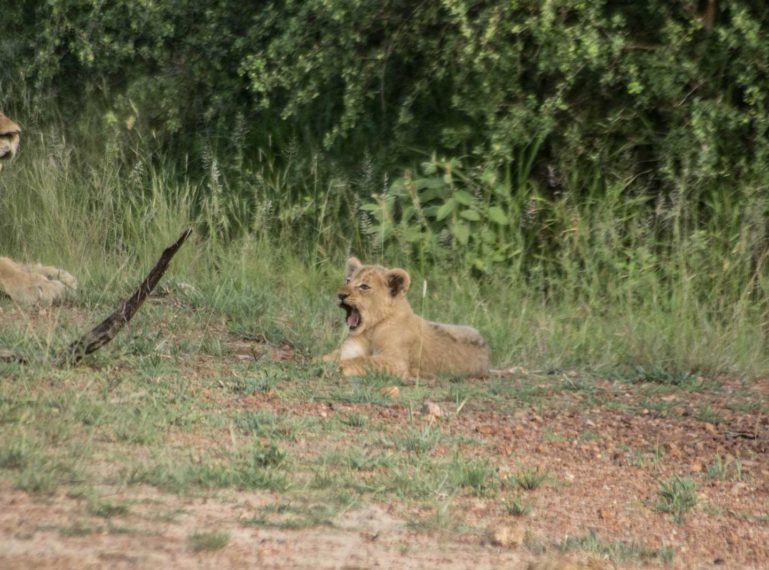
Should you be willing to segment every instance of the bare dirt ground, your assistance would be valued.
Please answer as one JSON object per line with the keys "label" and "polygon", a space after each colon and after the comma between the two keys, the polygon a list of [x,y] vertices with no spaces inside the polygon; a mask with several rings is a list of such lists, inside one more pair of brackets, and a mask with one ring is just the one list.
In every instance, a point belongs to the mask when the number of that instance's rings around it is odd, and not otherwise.
{"label": "bare dirt ground", "polygon": [[[10,480],[0,480],[0,568],[416,568],[601,568],[650,567],[693,568],[769,568],[769,380],[702,379],[695,390],[585,377],[578,371],[558,371],[546,376],[513,369],[505,378],[520,391],[538,390],[539,398],[521,406],[467,405],[458,413],[455,401],[433,399],[443,412],[443,417],[416,417],[414,403],[397,397],[390,406],[327,401],[309,402],[280,397],[280,390],[244,395],[206,390],[199,392],[225,410],[269,410],[281,417],[312,417],[323,423],[354,413],[364,415],[384,433],[418,420],[456,438],[478,441],[476,456],[493,460],[502,490],[489,496],[460,495],[452,502],[452,511],[461,524],[413,525],[438,514],[421,504],[391,498],[364,498],[356,505],[336,513],[330,522],[298,527],[254,523],[267,505],[288,504],[299,499],[289,494],[228,489],[184,495],[163,492],[148,485],[110,486],[99,490],[102,497],[131,507],[108,518],[89,511],[86,499],[63,489],[51,494],[32,494],[18,490]],[[658,508],[661,482],[676,476],[690,478],[696,485],[696,505],[679,521]],[[508,493],[504,481],[523,466],[546,475],[546,482],[539,488]],[[191,434],[168,435],[195,449],[224,444],[233,435],[225,429],[213,440]],[[190,541],[191,534],[225,532],[229,541],[220,548],[196,548]],[[513,516],[504,502],[515,495],[531,507],[520,516]],[[243,341],[234,341],[224,360],[243,360]],[[294,357],[289,346],[275,346],[270,357],[289,361]],[[313,452],[301,437],[287,448],[294,455]],[[466,380],[468,385],[485,391],[497,378]],[[212,366],[210,356],[188,364],[190,371]],[[450,454],[453,450],[439,443],[433,454]]]}

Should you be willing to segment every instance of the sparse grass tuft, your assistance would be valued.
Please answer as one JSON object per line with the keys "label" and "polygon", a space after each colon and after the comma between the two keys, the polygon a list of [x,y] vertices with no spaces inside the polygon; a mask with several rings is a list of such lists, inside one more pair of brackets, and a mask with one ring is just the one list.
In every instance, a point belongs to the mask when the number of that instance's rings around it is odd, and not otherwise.
{"label": "sparse grass tuft", "polygon": [[717,424],[722,423],[723,419],[720,413],[712,408],[709,404],[705,404],[697,409],[694,415],[695,418],[701,421],[712,424]]}
{"label": "sparse grass tuft", "polygon": [[669,546],[658,550],[633,542],[619,541],[605,541],[596,531],[591,530],[587,535],[566,538],[559,546],[560,550],[566,552],[574,550],[583,550],[600,556],[609,558],[612,562],[620,564],[634,562],[655,562],[667,564],[672,563],[674,552]]}
{"label": "sparse grass tuft", "polygon": [[451,468],[453,477],[453,481],[456,486],[462,488],[468,488],[474,496],[483,497],[490,496],[495,494],[498,488],[498,478],[495,470],[486,460],[467,460],[459,456],[455,456]]}
{"label": "sparse grass tuft", "polygon": [[676,476],[661,483],[658,493],[658,500],[654,508],[659,512],[672,514],[674,519],[678,524],[682,524],[686,514],[696,506],[697,502],[696,487],[694,481],[688,477],[680,477]]}
{"label": "sparse grass tuft", "polygon": [[227,532],[196,532],[188,537],[188,543],[192,551],[197,552],[217,550],[224,548],[230,542],[230,534]]}
{"label": "sparse grass tuft", "polygon": [[439,428],[428,426],[421,428],[409,428],[405,434],[395,440],[395,447],[400,450],[419,455],[424,455],[429,453],[436,447],[443,437],[442,433]]}
{"label": "sparse grass tuft", "polygon": [[726,480],[727,476],[727,467],[720,454],[716,454],[716,456],[713,463],[707,467],[706,473],[710,478],[715,479],[722,481]]}
{"label": "sparse grass tuft", "polygon": [[679,387],[686,386],[691,386],[697,382],[697,377],[688,371],[664,368],[652,365],[653,366],[637,366],[630,369],[624,373],[620,372],[619,374],[636,383],[648,383]]}
{"label": "sparse grass tuft", "polygon": [[342,419],[342,422],[346,425],[350,427],[357,428],[361,428],[366,426],[369,420],[367,416],[360,414],[356,412],[352,412]]}
{"label": "sparse grass tuft", "polygon": [[523,468],[507,478],[508,484],[519,487],[526,491],[532,491],[538,489],[547,480],[547,473],[543,472],[536,468]]}
{"label": "sparse grass tuft", "polygon": [[512,516],[519,517],[527,516],[531,511],[531,506],[520,497],[514,497],[504,501],[503,505],[506,512]]}
{"label": "sparse grass tuft", "polygon": [[286,460],[286,452],[273,443],[266,445],[256,441],[252,453],[252,458],[253,464],[257,467],[272,467],[281,465]]}
{"label": "sparse grass tuft", "polygon": [[91,526],[86,523],[82,521],[76,521],[68,526],[60,528],[59,531],[62,536],[71,537],[75,537],[86,536],[91,534],[96,531]]}
{"label": "sparse grass tuft", "polygon": [[333,524],[333,519],[336,513],[334,505],[326,504],[297,504],[282,502],[280,503],[272,503],[260,508],[260,516],[252,517],[241,521],[243,525],[297,530],[305,528],[320,526],[327,526]]}
{"label": "sparse grass tuft", "polygon": [[106,501],[92,501],[89,505],[88,509],[93,515],[105,518],[111,518],[117,516],[122,516],[127,514],[129,510],[127,505],[123,504],[117,504]]}

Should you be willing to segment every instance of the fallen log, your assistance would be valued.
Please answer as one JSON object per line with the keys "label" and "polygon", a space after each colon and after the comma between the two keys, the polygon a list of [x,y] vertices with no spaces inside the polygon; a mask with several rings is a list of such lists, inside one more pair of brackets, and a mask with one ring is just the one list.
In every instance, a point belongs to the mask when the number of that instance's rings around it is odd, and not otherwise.
{"label": "fallen log", "polygon": [[186,229],[173,244],[164,250],[159,260],[130,298],[123,302],[118,309],[98,325],[68,346],[57,358],[55,362],[60,366],[72,366],[81,361],[83,357],[94,352],[114,339],[119,332],[132,318],[155,287],[167,269],[171,260],[190,235],[193,229]]}

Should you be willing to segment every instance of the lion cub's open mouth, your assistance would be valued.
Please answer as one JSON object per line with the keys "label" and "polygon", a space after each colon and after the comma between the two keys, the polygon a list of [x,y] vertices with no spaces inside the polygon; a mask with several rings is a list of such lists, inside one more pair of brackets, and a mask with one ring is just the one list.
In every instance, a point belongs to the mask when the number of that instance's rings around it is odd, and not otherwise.
{"label": "lion cub's open mouth", "polygon": [[361,322],[361,315],[359,311],[354,307],[345,303],[341,303],[340,305],[346,312],[346,323],[350,330],[354,330],[360,326]]}

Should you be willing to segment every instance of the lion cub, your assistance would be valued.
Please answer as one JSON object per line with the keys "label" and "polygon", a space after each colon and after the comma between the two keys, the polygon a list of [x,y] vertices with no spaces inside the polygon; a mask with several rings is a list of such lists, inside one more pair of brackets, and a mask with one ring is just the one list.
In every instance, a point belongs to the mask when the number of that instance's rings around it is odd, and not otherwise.
{"label": "lion cub", "polygon": [[478,331],[468,326],[442,324],[425,320],[414,313],[405,295],[410,285],[410,275],[401,268],[388,269],[379,265],[365,266],[356,257],[348,258],[346,284],[337,294],[339,306],[345,310],[349,333],[340,350],[324,355],[325,361],[339,361],[344,376],[363,375],[370,372],[382,372],[405,378],[432,377],[439,374],[456,375],[484,375],[489,368],[489,348]]}

